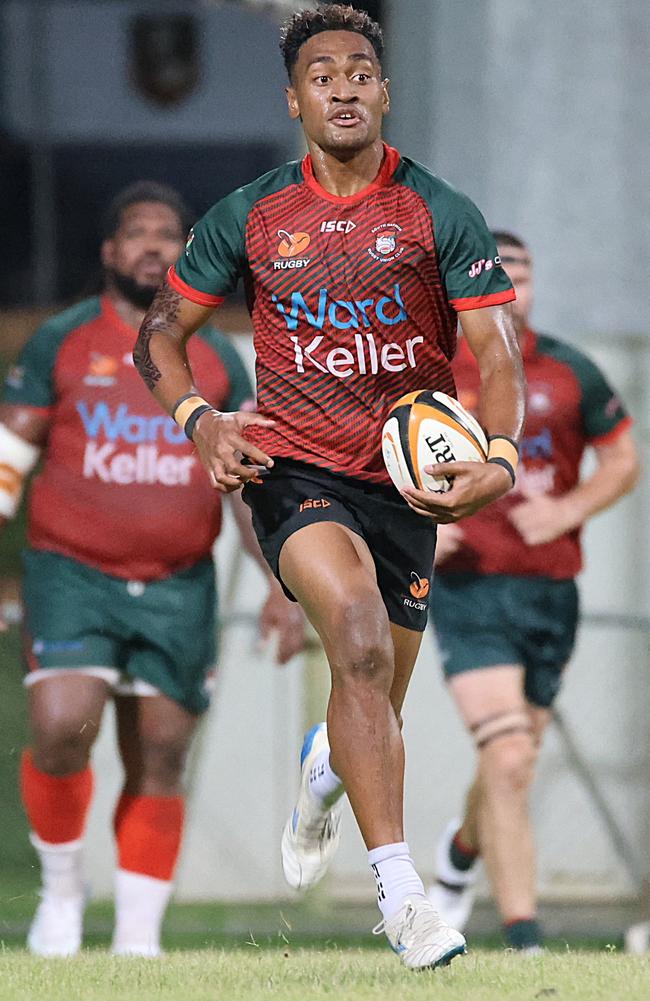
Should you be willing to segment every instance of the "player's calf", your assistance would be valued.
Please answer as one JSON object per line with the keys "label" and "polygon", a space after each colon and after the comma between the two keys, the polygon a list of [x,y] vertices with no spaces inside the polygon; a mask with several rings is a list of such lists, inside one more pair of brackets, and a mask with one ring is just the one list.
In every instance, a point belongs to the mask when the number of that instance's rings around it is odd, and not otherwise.
{"label": "player's calf", "polygon": [[509,946],[521,952],[535,952],[541,948],[542,936],[536,913],[533,836],[528,811],[528,793],[534,777],[534,769],[538,751],[532,731],[522,731],[502,735],[485,745],[480,754],[479,770],[482,796],[480,818],[481,845],[497,901],[502,914],[504,936]]}

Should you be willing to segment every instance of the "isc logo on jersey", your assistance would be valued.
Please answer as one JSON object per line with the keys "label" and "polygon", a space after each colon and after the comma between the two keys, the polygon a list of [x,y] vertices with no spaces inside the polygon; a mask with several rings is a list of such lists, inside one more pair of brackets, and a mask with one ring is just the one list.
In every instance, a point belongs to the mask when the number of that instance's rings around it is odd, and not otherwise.
{"label": "isc logo on jersey", "polygon": [[321,222],[320,232],[325,233],[331,233],[335,232],[347,234],[356,228],[356,224],[351,220],[329,220]]}
{"label": "isc logo on jersey", "polygon": [[[122,485],[142,484],[168,486],[186,486],[190,484],[192,470],[197,461],[194,456],[160,451],[159,444],[165,443],[177,449],[186,447],[188,443],[183,431],[171,418],[163,415],[145,416],[132,413],[124,402],[112,410],[106,402],[98,402],[90,409],[84,401],[78,401],[77,408],[88,440],[84,453],[83,476],[89,479],[98,478],[101,482]],[[120,442],[132,447],[120,450]],[[95,439],[104,438],[103,445]]]}

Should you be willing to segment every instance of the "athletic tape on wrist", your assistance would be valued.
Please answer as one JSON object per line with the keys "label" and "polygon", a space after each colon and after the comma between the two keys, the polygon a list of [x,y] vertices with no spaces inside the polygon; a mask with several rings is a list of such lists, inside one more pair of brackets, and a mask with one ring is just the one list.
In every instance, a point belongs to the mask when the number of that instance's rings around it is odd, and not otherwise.
{"label": "athletic tape on wrist", "polygon": [[498,435],[493,435],[488,438],[489,445],[487,461],[500,465],[507,470],[511,477],[514,486],[516,476],[516,471],[519,459],[518,446],[514,440],[506,436]]}
{"label": "athletic tape on wrist", "polygon": [[33,469],[37,462],[40,454],[40,448],[28,442],[12,431],[4,424],[0,422],[0,515],[6,518],[12,518],[17,512],[22,495],[25,477]]}
{"label": "athletic tape on wrist", "polygon": [[206,400],[197,394],[192,392],[180,397],[174,405],[172,415],[177,424],[184,428],[187,421],[191,414],[198,406],[209,405]]}
{"label": "athletic tape on wrist", "polygon": [[208,411],[212,411],[217,412],[205,399],[192,392],[190,392],[179,398],[173,406],[173,419],[182,427],[187,438],[191,441],[193,440],[193,432],[197,421],[202,414]]}

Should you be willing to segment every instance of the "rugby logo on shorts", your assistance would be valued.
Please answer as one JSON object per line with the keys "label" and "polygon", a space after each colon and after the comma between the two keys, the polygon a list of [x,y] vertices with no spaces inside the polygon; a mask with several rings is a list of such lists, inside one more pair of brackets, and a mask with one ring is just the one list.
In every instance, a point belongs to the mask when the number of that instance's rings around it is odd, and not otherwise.
{"label": "rugby logo on shorts", "polygon": [[409,589],[412,596],[419,600],[423,600],[428,596],[430,588],[430,584],[428,579],[422,578],[414,571],[411,572],[411,578],[412,578]]}

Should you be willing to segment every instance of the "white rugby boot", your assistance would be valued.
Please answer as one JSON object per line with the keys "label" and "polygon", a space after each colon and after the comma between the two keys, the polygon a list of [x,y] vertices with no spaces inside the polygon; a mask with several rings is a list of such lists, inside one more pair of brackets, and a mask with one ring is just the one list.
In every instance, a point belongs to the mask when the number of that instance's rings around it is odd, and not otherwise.
{"label": "white rugby boot", "polygon": [[446,923],[459,931],[463,931],[467,924],[473,908],[476,892],[476,872],[475,867],[462,871],[453,866],[450,857],[450,849],[452,841],[461,826],[461,821],[457,819],[450,821],[439,840],[436,849],[436,882],[431,885],[427,891],[427,898]]}
{"label": "white rugby boot", "polygon": [[463,935],[446,924],[426,898],[417,897],[412,899],[406,899],[397,914],[391,919],[380,922],[373,930],[373,934],[385,933],[391,947],[407,968],[416,970],[446,966],[457,956],[466,953],[466,941]]}
{"label": "white rugby boot", "polygon": [[85,901],[85,895],[61,896],[43,892],[36,913],[29,930],[27,941],[28,949],[32,954],[47,957],[67,957],[75,955],[81,949],[83,916]]}
{"label": "white rugby boot", "polygon": [[329,747],[326,723],[320,723],[313,727],[305,736],[301,752],[301,783],[296,805],[284,828],[281,844],[282,864],[286,881],[293,889],[304,890],[317,884],[324,876],[339,845],[342,804],[342,796],[332,806],[323,806],[310,791],[309,782],[311,768],[318,755]]}

